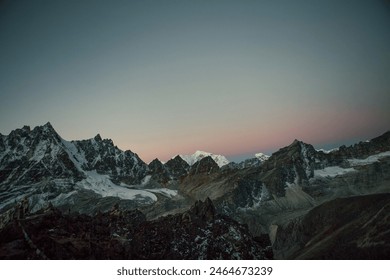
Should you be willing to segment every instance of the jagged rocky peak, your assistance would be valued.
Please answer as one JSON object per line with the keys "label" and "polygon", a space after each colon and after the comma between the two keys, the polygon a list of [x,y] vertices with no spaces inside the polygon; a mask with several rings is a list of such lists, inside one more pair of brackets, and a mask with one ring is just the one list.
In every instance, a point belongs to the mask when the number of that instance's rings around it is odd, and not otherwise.
{"label": "jagged rocky peak", "polygon": [[170,181],[171,177],[168,170],[161,161],[157,158],[150,162],[148,166],[149,168],[149,172],[154,180],[164,185]]}
{"label": "jagged rocky peak", "polygon": [[297,152],[303,155],[308,151],[309,153],[314,154],[316,153],[316,151],[313,146],[302,141],[295,139],[292,144],[291,143],[288,147],[289,150],[293,152]]}
{"label": "jagged rocky peak", "polygon": [[317,152],[312,145],[310,145],[298,140],[294,140],[293,143],[286,147],[282,148],[276,152],[266,161],[262,164],[261,168],[263,172],[262,179],[269,189],[271,193],[277,196],[284,196],[286,187],[297,185],[302,186],[307,184],[309,179],[314,176],[314,170],[317,164],[321,163],[321,158],[325,155]]}
{"label": "jagged rocky peak", "polygon": [[208,196],[204,202],[200,200],[196,201],[194,205],[192,206],[188,212],[187,212],[190,217],[192,221],[196,219],[200,219],[200,221],[204,222],[208,222],[212,220],[214,220],[216,214],[216,210],[210,198]]}
{"label": "jagged rocky peak", "polygon": [[153,160],[148,164],[149,170],[150,173],[155,174],[168,173],[168,171],[164,164],[157,158],[156,158]]}
{"label": "jagged rocky peak", "polygon": [[91,144],[93,144],[95,148],[105,146],[109,146],[113,148],[117,148],[114,144],[112,140],[110,139],[103,139],[99,133],[96,136],[88,140],[85,140],[91,142]]}
{"label": "jagged rocky peak", "polygon": [[[2,137],[4,145],[4,147],[7,146],[11,149],[15,149],[17,145],[19,145],[21,141],[22,138],[29,138],[30,134],[30,131],[28,131],[28,132],[22,129],[18,129],[11,131],[9,135],[5,135]],[[29,141],[26,142],[27,146]]]}
{"label": "jagged rocky peak", "polygon": [[101,174],[110,174],[114,180],[121,182],[124,180],[128,183],[139,183],[140,181],[145,175],[149,167],[139,158],[137,154],[129,150],[123,151],[116,147],[111,139],[102,139],[99,133],[95,137],[88,140],[84,140],[72,141],[72,143],[82,155],[83,158],[82,163],[82,168],[86,170],[95,170]]}
{"label": "jagged rocky peak", "polygon": [[46,123],[46,124],[41,127],[46,131],[55,131],[51,123],[49,122]]}
{"label": "jagged rocky peak", "polygon": [[347,146],[343,145],[333,152],[331,154],[338,157],[345,158],[365,158],[370,155],[377,154],[383,152],[388,151],[390,146],[390,131],[388,131],[383,134],[368,141],[362,141],[353,145],[347,147]]}
{"label": "jagged rocky peak", "polygon": [[164,164],[164,165],[172,176],[177,179],[178,179],[188,174],[188,171],[190,167],[188,163],[181,158],[180,156],[177,156],[175,157]]}
{"label": "jagged rocky peak", "polygon": [[[68,155],[60,137],[49,122],[45,125],[36,127],[32,130],[26,126],[23,128],[12,131],[8,136],[3,136],[3,141],[4,149],[0,156],[0,185],[5,184],[8,186],[28,185],[35,184],[46,181],[48,185],[53,179],[68,179],[73,182],[81,180],[84,176],[77,169]],[[11,190],[16,192],[16,188]]]}
{"label": "jagged rocky peak", "polygon": [[265,164],[267,167],[268,163],[273,166],[275,164],[275,160],[279,164],[289,164],[297,162],[300,162],[306,165],[310,165],[311,162],[316,160],[315,159],[319,153],[315,150],[313,146],[305,143],[296,139],[295,139],[292,144],[286,147],[280,149],[276,152],[269,158]]}
{"label": "jagged rocky peak", "polygon": [[53,127],[50,122],[47,122],[46,124],[42,126],[38,126],[34,128],[32,132],[35,136],[38,135],[42,136],[43,138],[48,137],[53,137],[58,141],[60,141],[60,137]]}
{"label": "jagged rocky peak", "polygon": [[192,165],[189,173],[191,174],[189,175],[204,174],[209,174],[217,172],[220,169],[218,165],[213,159],[211,156],[207,156],[194,164],[195,165]]}
{"label": "jagged rocky peak", "polygon": [[5,163],[9,163],[11,161],[19,161],[23,158],[40,162],[44,157],[47,161],[49,158],[53,159],[63,152],[61,145],[61,139],[50,123],[48,123],[42,126],[37,126],[32,131],[28,125],[20,129],[13,130],[9,135],[5,135],[1,137],[1,147],[3,152],[5,152],[0,159]]}
{"label": "jagged rocky peak", "polygon": [[101,135],[99,134],[97,134],[93,139],[98,142],[101,142],[102,140]]}
{"label": "jagged rocky peak", "polygon": [[155,158],[155,159],[151,161],[148,165],[151,170],[154,169],[159,169],[165,166],[163,164],[158,158]]}
{"label": "jagged rocky peak", "polygon": [[29,126],[25,126],[22,128],[16,129],[10,132],[10,133],[7,137],[6,135],[2,137],[9,147],[12,149],[16,148],[16,146],[21,145],[30,148],[37,145],[41,141],[46,141],[49,143],[57,143],[61,141],[60,137],[49,122],[42,126],[36,126],[32,131]]}
{"label": "jagged rocky peak", "polygon": [[390,145],[390,131],[388,131],[386,132],[380,136],[374,138],[369,141],[372,144],[376,146],[376,148],[381,149],[384,151],[388,150]]}
{"label": "jagged rocky peak", "polygon": [[31,130],[30,126],[24,125],[23,128],[19,129],[21,128],[16,129],[10,132],[9,136],[24,136],[28,135],[31,131]]}

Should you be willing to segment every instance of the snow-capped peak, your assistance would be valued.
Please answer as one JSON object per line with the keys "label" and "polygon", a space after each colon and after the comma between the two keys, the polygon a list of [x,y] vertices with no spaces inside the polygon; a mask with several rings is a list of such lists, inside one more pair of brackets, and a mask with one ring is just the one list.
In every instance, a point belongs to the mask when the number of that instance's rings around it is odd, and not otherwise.
{"label": "snow-capped peak", "polygon": [[255,157],[261,161],[265,161],[269,159],[270,156],[267,155],[262,153],[257,153],[256,152]]}
{"label": "snow-capped peak", "polygon": [[225,156],[212,154],[212,153],[201,151],[197,150],[194,154],[190,155],[178,155],[191,166],[200,160],[208,156],[211,156],[213,160],[217,163],[219,167],[221,167],[229,163],[229,161]]}

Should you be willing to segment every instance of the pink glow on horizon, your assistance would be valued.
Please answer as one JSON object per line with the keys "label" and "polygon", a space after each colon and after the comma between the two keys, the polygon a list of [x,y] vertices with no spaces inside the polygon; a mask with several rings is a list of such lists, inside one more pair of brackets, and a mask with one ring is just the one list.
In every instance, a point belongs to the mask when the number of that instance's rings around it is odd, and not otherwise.
{"label": "pink glow on horizon", "polygon": [[351,143],[372,138],[390,129],[389,31],[390,19],[388,11],[380,1],[355,1],[353,6],[347,1],[319,1],[316,5],[298,4],[292,1],[277,6],[271,1],[179,1],[156,1],[156,6],[144,1],[114,1],[109,5],[104,1],[93,1],[94,5],[84,4],[76,6],[59,4],[35,5],[32,1],[7,5],[7,9],[0,9],[1,27],[0,62],[0,133],[6,133],[24,125],[37,126],[50,121],[59,134],[67,140],[90,139],[99,133],[103,139],[109,138],[122,150],[130,150],[137,153],[146,163],[156,158],[166,161],[177,154],[192,154],[198,149],[240,159],[257,152],[271,153],[298,139],[318,147]]}
{"label": "pink glow on horizon", "polygon": [[[267,122],[257,119],[245,126],[233,127],[227,127],[218,129],[206,127],[201,131],[194,135],[182,135],[178,137],[167,137],[145,143],[148,145],[134,145],[130,149],[138,154],[147,164],[155,158],[166,161],[178,154],[191,154],[198,150],[202,150],[216,154],[221,154],[228,157],[246,154],[255,152],[274,151],[290,144],[296,139],[315,145],[338,142],[340,141],[362,137],[374,137],[384,132],[376,128],[372,124],[374,120],[380,118],[380,114],[374,110],[364,109],[349,110],[337,108],[335,105],[332,111],[308,110],[305,112],[291,112],[274,119],[273,122]],[[165,148],[163,151],[155,147],[156,143],[160,146]],[[377,124],[379,129],[381,124]]]}

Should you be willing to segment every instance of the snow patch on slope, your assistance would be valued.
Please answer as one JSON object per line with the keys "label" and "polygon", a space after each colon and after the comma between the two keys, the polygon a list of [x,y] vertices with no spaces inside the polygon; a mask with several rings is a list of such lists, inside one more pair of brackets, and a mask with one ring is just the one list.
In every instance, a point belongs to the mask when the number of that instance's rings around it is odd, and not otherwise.
{"label": "snow patch on slope", "polygon": [[83,171],[82,169],[82,165],[87,164],[87,161],[85,157],[84,152],[80,153],[77,148],[75,144],[72,142],[67,141],[63,139],[61,139],[62,143],[65,147],[66,148],[65,150],[68,154],[70,159],[74,164],[79,171]]}
{"label": "snow patch on slope", "polygon": [[47,148],[47,142],[45,141],[40,141],[35,150],[34,153],[33,157],[31,159],[37,162],[41,161],[45,155]]}
{"label": "snow patch on slope", "polygon": [[91,190],[98,194],[99,194],[103,197],[111,196],[114,197],[119,197],[117,198],[132,200],[149,198],[153,201],[157,201],[157,197],[152,193],[148,191],[135,189],[130,189],[123,186],[119,186],[115,184],[110,180],[109,175],[105,175],[99,174],[95,171],[85,171],[87,178],[76,184],[85,189]]}
{"label": "snow patch on slope", "polygon": [[262,153],[256,153],[255,156],[256,158],[263,162],[264,161],[268,160],[270,156]]}
{"label": "snow patch on slope", "polygon": [[159,188],[157,189],[145,189],[145,191],[149,191],[149,192],[161,194],[169,198],[171,198],[177,195],[179,191],[166,188]]}
{"label": "snow patch on slope", "polygon": [[349,159],[348,162],[349,162],[351,166],[359,166],[371,164],[377,162],[382,158],[390,156],[390,151],[386,151],[388,152],[384,152],[374,155],[372,155],[364,159]]}
{"label": "snow patch on slope", "polygon": [[322,149],[318,149],[315,151],[326,153],[324,154],[328,154],[332,152],[337,151],[340,149],[338,148],[334,148],[329,150]]}
{"label": "snow patch on slope", "polygon": [[343,168],[339,166],[330,166],[332,167],[327,167],[323,169],[315,170],[314,171],[314,177],[335,177],[341,175],[343,175],[350,172],[354,172],[357,171],[353,168]]}
{"label": "snow patch on slope", "polygon": [[308,160],[308,151],[306,145],[302,143],[300,143],[301,148],[301,152],[305,165],[305,170],[307,177],[310,177],[311,171],[309,158]]}

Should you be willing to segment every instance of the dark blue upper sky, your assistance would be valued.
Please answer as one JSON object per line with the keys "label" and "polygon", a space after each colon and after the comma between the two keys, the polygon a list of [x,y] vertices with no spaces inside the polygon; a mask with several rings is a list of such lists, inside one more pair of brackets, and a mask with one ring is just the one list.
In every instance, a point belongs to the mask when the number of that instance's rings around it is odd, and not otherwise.
{"label": "dark blue upper sky", "polygon": [[298,138],[319,146],[346,143],[373,137],[389,129],[390,109],[390,1],[347,0],[331,1],[310,0],[292,1],[184,1],[88,1],[27,1],[2,1],[0,7],[0,133],[7,134],[13,129],[27,124],[33,126],[50,122],[65,139],[90,138],[99,132],[104,137],[112,138],[120,148],[133,150],[147,161],[157,157],[165,159],[178,153],[191,153],[198,149],[237,157],[254,152],[269,152]]}

